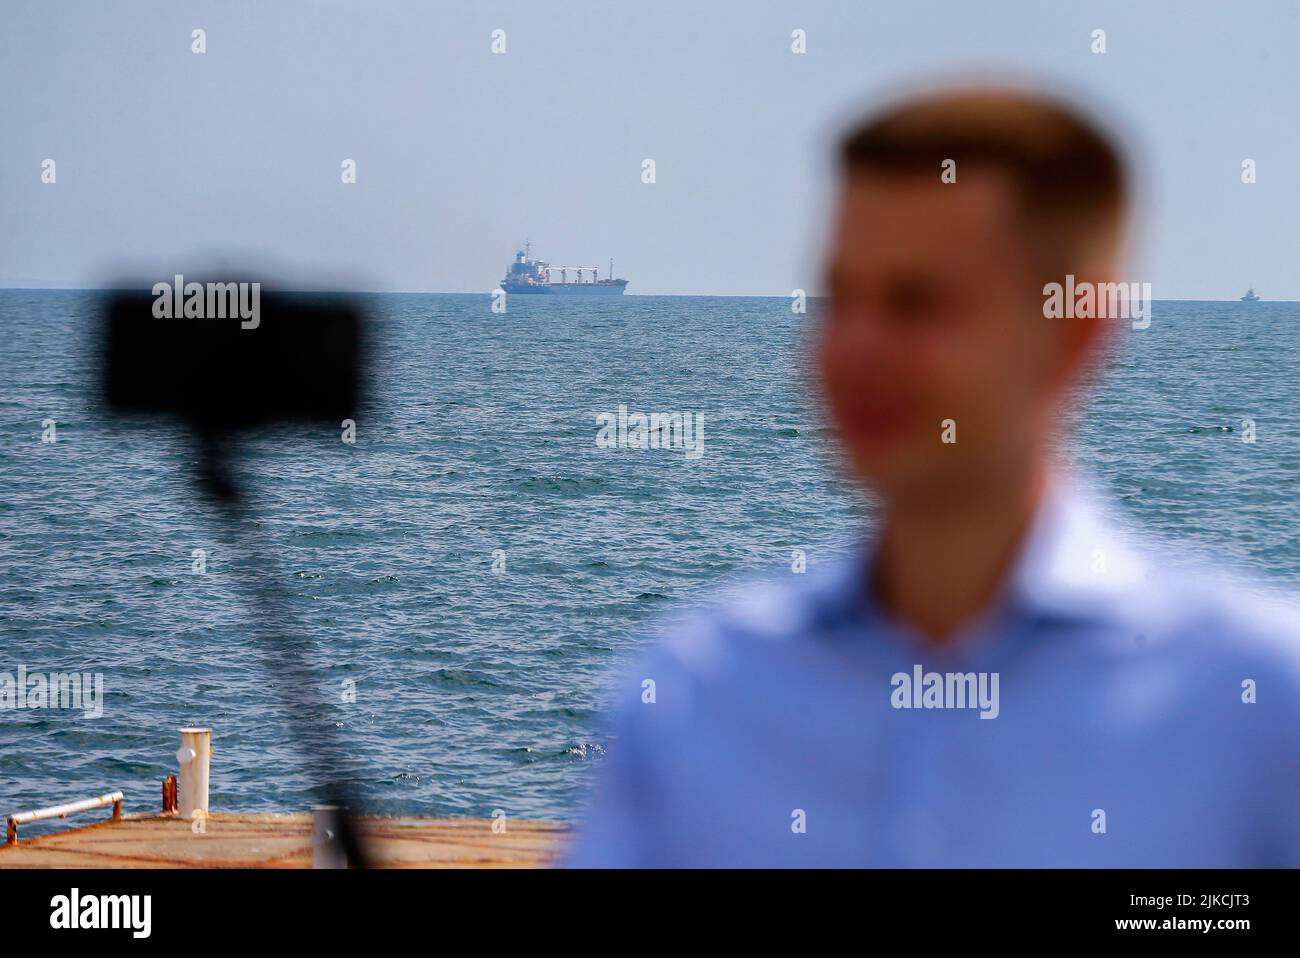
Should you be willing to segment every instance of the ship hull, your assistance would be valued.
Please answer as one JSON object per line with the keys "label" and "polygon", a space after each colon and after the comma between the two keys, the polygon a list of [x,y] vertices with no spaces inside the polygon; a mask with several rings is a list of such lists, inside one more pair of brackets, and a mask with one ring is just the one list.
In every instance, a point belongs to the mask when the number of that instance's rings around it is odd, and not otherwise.
{"label": "ship hull", "polygon": [[569,296],[623,296],[625,286],[616,284],[578,284],[506,284],[501,287],[509,294]]}

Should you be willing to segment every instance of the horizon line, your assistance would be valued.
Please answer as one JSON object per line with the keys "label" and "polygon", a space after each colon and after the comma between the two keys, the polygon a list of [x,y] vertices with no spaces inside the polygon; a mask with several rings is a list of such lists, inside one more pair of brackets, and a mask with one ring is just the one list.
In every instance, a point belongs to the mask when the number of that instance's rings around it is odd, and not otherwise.
{"label": "horizon line", "polygon": [[[490,296],[493,292],[476,292],[417,289],[410,290],[334,288],[302,288],[286,286],[274,288],[277,292],[296,293],[330,293],[374,295]],[[723,298],[790,299],[791,294],[741,293],[626,293],[621,297],[601,298],[602,302],[629,297],[640,298]],[[123,286],[57,287],[29,286],[0,286],[0,292],[11,291],[36,292],[111,292],[136,290],[136,287]],[[1221,299],[1209,299],[1176,297],[1154,298],[1150,302],[1241,302],[1240,297]],[[1266,303],[1297,303],[1300,299],[1275,299],[1261,298],[1253,302]],[[807,299],[826,299],[828,295],[808,293]]]}

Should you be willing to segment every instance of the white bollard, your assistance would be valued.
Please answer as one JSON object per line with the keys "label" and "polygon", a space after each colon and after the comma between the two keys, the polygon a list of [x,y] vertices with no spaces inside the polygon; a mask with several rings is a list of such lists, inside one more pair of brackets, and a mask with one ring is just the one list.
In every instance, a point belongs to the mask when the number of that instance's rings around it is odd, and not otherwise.
{"label": "white bollard", "polygon": [[346,855],[339,837],[339,807],[331,805],[313,805],[313,822],[312,865],[313,869],[343,869],[347,867]]}
{"label": "white bollard", "polygon": [[176,756],[179,765],[178,786],[178,814],[183,818],[207,817],[208,812],[211,745],[211,728],[184,727],[180,728],[181,744]]}

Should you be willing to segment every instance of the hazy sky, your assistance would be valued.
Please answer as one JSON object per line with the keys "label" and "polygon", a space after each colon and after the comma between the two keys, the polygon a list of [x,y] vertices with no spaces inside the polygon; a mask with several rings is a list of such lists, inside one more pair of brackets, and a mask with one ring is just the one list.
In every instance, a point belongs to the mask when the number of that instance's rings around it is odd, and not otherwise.
{"label": "hazy sky", "polygon": [[[631,293],[771,294],[818,286],[816,269],[830,187],[828,153],[833,133],[866,102],[905,81],[991,70],[1065,86],[1122,122],[1146,167],[1145,220],[1132,279],[1152,282],[1155,298],[1234,298],[1252,284],[1267,299],[1300,299],[1300,2],[1212,2],[902,2],[642,2],[418,2],[269,0],[173,2],[6,0],[0,6],[0,286],[98,286],[123,269],[161,275],[219,253],[297,275],[325,275],[373,289],[488,292],[525,236],[552,263],[604,264],[612,256]],[[1258,183],[1241,184],[1244,158],[1258,163]],[[807,33],[807,54],[791,53],[791,30]],[[1092,30],[1106,30],[1107,53],[1090,52]],[[357,184],[340,182],[344,159],[357,161]],[[644,158],[656,160],[657,183],[640,182]],[[42,161],[55,159],[57,183],[41,183]],[[190,51],[195,28],[206,30],[207,53]],[[490,51],[495,29],[506,31],[506,54]]]}

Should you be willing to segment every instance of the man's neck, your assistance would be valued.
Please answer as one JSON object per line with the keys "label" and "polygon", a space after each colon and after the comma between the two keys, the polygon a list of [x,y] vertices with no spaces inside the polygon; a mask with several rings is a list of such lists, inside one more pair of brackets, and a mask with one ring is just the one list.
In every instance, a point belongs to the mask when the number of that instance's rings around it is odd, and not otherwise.
{"label": "man's neck", "polygon": [[979,618],[995,599],[1012,568],[1043,497],[1047,482],[1047,468],[1041,464],[1023,471],[1014,482],[970,483],[935,502],[936,497],[905,497],[887,501],[873,565],[873,580],[870,584],[886,614],[936,643],[945,643]]}

